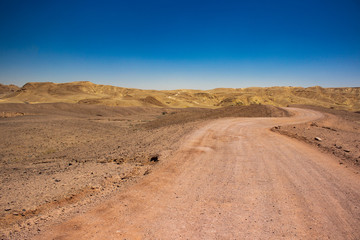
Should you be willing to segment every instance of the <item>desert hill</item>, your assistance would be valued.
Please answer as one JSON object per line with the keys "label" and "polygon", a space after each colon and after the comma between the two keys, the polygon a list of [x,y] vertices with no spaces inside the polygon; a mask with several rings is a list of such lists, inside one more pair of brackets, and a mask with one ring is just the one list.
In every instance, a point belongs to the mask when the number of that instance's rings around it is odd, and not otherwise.
{"label": "desert hill", "polygon": [[12,84],[8,85],[5,85],[0,83],[0,97],[19,90],[20,88],[17,86]]}
{"label": "desert hill", "polygon": [[[323,88],[318,86],[306,88],[298,87],[274,87],[260,88],[256,87],[248,88],[221,88],[209,90],[188,90],[184,89],[160,91],[117,87],[108,85],[100,85],[88,82],[54,83],[50,82],[33,82],[25,84],[21,89],[12,88],[14,89],[0,96],[0,103],[48,103],[59,102],[72,103],[97,104],[111,106],[135,106],[168,107],[184,108],[185,107],[196,107],[213,108],[236,105],[267,104],[277,106],[285,106],[295,104],[300,104],[315,105],[330,108],[358,111],[360,110],[360,88]],[[1,89],[5,87],[2,84]]]}

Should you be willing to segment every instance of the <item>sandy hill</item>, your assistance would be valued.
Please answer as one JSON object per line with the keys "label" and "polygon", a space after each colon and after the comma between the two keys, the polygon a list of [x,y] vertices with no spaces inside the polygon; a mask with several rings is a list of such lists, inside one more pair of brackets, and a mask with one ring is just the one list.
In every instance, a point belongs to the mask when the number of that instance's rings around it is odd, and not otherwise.
{"label": "sandy hill", "polygon": [[17,86],[12,84],[8,85],[5,85],[0,83],[0,97],[19,90],[20,88]]}
{"label": "sandy hill", "polygon": [[184,90],[186,89],[164,91],[135,89],[118,87],[106,85],[100,85],[89,82],[56,83],[46,82],[33,82],[25,84],[22,88],[4,93],[0,98],[0,102],[7,103],[50,103],[57,102],[91,104],[98,104],[110,106],[137,106],[176,107],[180,108],[187,107],[197,107],[214,108],[226,106],[258,104],[267,104],[277,106],[285,106],[295,104],[304,104],[321,106],[329,108],[342,109],[353,111],[360,111],[360,88],[333,88],[311,87],[307,88],[295,87],[243,88],[236,89],[232,88],[221,88],[210,90]]}

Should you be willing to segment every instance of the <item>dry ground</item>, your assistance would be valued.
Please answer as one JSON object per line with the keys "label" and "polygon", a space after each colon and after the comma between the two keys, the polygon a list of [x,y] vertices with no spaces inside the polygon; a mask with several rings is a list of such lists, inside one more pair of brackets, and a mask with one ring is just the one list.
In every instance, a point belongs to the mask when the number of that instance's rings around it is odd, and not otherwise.
{"label": "dry ground", "polygon": [[269,106],[255,105],[247,107],[230,107],[223,109],[182,109],[160,108],[130,107],[126,108],[76,104],[56,103],[52,104],[0,104],[0,130],[1,134],[0,149],[0,192],[0,225],[2,238],[23,238],[44,230],[49,223],[60,222],[121,191],[128,185],[149,174],[157,164],[156,158],[161,162],[169,158],[188,134],[209,120],[224,117],[263,117],[288,116],[287,112],[281,109]]}
{"label": "dry ground", "polygon": [[276,127],[272,128],[272,130],[280,133],[300,140],[316,146],[320,150],[338,157],[339,163],[359,167],[360,165],[360,113],[351,112],[325,108],[321,107],[302,105],[295,105],[295,107],[315,110],[323,113],[324,117],[320,119],[306,123]]}
{"label": "dry ground", "polygon": [[[284,107],[291,104],[308,104],[347,110],[352,111],[360,111],[360,88],[323,88],[318,86],[306,88],[298,87],[266,87],[262,88],[258,87],[244,88],[220,88],[209,90],[199,90],[183,89],[162,91],[137,89],[117,87],[108,85],[99,85],[88,82],[55,83],[47,82],[34,82],[25,84],[23,87],[17,89],[13,86],[0,85],[0,102],[7,103],[49,103],[60,102],[73,103],[96,104],[112,106],[142,106],[183,108],[188,107],[197,107],[213,108],[237,105],[264,104]],[[4,91],[8,91],[7,95]]]}
{"label": "dry ground", "polygon": [[156,169],[134,185],[88,211],[60,224],[52,225],[34,239],[216,239],[360,239],[360,175],[353,170],[338,164],[332,155],[321,153],[315,148],[299,141],[268,131],[271,126],[303,123],[309,121],[315,121],[322,117],[321,113],[308,110],[291,109],[298,114],[291,118],[234,118],[220,119],[209,122],[190,134],[173,156],[159,163]]}

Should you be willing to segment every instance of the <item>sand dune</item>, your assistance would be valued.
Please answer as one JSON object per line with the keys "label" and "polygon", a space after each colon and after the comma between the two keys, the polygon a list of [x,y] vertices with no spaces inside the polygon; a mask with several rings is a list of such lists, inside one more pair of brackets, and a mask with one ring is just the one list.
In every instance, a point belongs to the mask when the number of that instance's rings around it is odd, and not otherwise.
{"label": "sand dune", "polygon": [[100,85],[89,82],[56,83],[46,82],[34,82],[25,84],[21,89],[17,89],[0,94],[0,102],[9,103],[49,103],[60,102],[90,104],[97,104],[111,106],[128,106],[173,107],[179,108],[190,107],[196,107],[213,108],[238,105],[263,104],[278,106],[285,106],[293,104],[306,104],[353,111],[360,111],[360,88],[333,88],[311,87],[307,88],[295,87],[243,88],[236,89],[232,88],[220,88],[209,90],[188,90],[184,89],[163,91],[151,90],[146,90],[118,87],[107,85]]}

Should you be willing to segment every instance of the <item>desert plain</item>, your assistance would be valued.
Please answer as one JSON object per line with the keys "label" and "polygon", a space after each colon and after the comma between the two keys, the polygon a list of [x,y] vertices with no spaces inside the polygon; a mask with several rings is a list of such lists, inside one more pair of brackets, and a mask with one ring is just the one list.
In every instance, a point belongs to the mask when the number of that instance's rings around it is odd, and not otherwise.
{"label": "desert plain", "polygon": [[27,83],[22,88],[12,85],[0,85],[0,182],[0,235],[2,239],[360,239],[360,88],[282,87],[263,88],[163,91],[132,89],[81,82],[57,84],[50,83]]}

